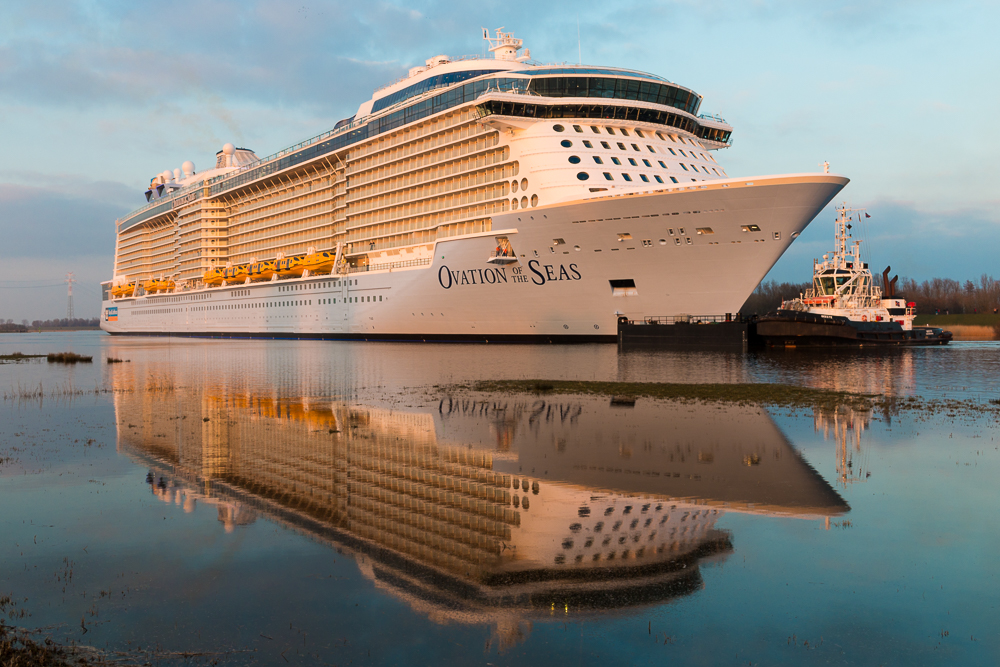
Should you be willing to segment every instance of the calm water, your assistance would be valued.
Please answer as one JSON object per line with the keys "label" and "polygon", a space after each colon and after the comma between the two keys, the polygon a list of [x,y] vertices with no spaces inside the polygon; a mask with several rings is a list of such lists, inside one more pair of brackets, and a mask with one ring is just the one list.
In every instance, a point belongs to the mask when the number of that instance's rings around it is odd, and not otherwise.
{"label": "calm water", "polygon": [[484,394],[450,387],[475,380],[528,378],[692,382],[782,382],[908,397],[948,398],[980,402],[1000,397],[1000,345],[989,343],[866,354],[621,353],[613,346],[507,346],[119,339],[89,332],[0,336],[0,354],[69,351],[94,355],[94,364],[61,367],[41,360],[0,365],[0,596],[10,594],[32,615],[18,624],[46,628],[55,637],[177,665],[177,652],[201,653],[191,664],[663,664],[998,664],[999,431],[994,417],[717,407],[601,397]]}

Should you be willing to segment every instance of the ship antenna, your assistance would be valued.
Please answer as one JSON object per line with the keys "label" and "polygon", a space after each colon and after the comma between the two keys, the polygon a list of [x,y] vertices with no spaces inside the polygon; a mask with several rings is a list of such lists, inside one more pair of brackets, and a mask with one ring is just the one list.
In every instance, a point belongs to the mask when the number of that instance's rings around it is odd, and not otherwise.
{"label": "ship antenna", "polygon": [[578,38],[578,65],[582,65],[582,45],[580,35],[580,30],[579,13],[577,16]]}

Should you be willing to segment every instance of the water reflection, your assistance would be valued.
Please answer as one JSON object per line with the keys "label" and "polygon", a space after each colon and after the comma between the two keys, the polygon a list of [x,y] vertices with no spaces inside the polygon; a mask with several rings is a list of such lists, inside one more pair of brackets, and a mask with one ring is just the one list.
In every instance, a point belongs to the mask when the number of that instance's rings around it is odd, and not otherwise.
{"label": "water reflection", "polygon": [[[172,377],[146,379],[146,390],[115,393],[119,450],[149,467],[147,482],[156,496],[189,513],[199,504],[214,506],[227,532],[263,516],[353,555],[363,576],[435,621],[488,624],[502,647],[525,638],[534,619],[636,609],[693,593],[704,586],[699,564],[728,557],[733,537],[715,524],[727,510],[801,517],[829,517],[849,510],[845,502],[800,456],[766,413],[756,408],[701,406],[587,397],[449,396],[423,408],[404,409],[332,399],[296,398],[196,387],[175,389]],[[140,386],[124,372],[118,375],[125,386]]]}
{"label": "water reflection", "polygon": [[[862,438],[871,421],[872,415],[871,410],[858,410],[844,406],[833,409],[814,409],[814,429],[818,432],[822,431],[825,440],[834,440],[836,447],[836,461],[837,479],[840,485],[845,487],[850,484],[863,481],[871,477],[867,451],[862,449]],[[891,413],[886,412],[887,422],[891,423]]]}

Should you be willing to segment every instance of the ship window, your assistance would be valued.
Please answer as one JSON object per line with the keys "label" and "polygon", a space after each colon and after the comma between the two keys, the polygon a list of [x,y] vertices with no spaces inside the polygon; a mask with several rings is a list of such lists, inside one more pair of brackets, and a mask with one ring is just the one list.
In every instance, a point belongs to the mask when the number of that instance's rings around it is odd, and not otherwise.
{"label": "ship window", "polygon": [[637,136],[641,138],[645,138],[645,137],[639,129],[635,129],[634,131]]}
{"label": "ship window", "polygon": [[610,181],[614,179],[613,178],[612,174],[608,172],[604,172],[603,174],[606,179],[606,180]]}
{"label": "ship window", "polygon": [[629,163],[633,166],[638,166],[638,165],[635,159],[633,158],[628,158]]}
{"label": "ship window", "polygon": [[662,168],[667,169],[667,165],[661,160],[658,160],[658,163]]}
{"label": "ship window", "polygon": [[538,204],[538,195],[534,193],[531,197],[531,206],[535,208]]}
{"label": "ship window", "polygon": [[599,133],[599,128],[596,126],[591,126],[591,129],[593,133]]}
{"label": "ship window", "polygon": [[621,142],[617,142],[617,145],[620,150],[626,150],[625,144]]}
{"label": "ship window", "polygon": [[592,142],[588,140],[583,140],[583,143],[585,147],[589,148],[593,148]]}
{"label": "ship window", "polygon": [[[589,174],[586,172],[579,172],[577,175],[578,180],[585,181],[589,179]],[[524,202],[521,203],[524,204]]]}
{"label": "ship window", "polygon": [[620,233],[617,235],[619,243],[620,242],[632,239],[632,235],[629,233]]}
{"label": "ship window", "polygon": [[682,163],[680,163],[680,165],[683,170],[688,171],[688,170],[687,166]]}
{"label": "ship window", "polygon": [[612,157],[612,162],[617,165],[621,165],[621,161],[616,157]]}
{"label": "ship window", "polygon": [[580,125],[573,125],[573,128],[576,132],[581,133],[584,131]]}
{"label": "ship window", "polygon": [[701,228],[696,228],[696,234],[701,235],[706,234],[714,234],[714,232],[712,228],[708,227],[703,227]]}
{"label": "ship window", "polygon": [[634,279],[621,279],[617,280],[609,280],[613,296],[636,296],[638,294]]}
{"label": "ship window", "polygon": [[595,163],[599,164],[603,164],[603,160],[598,156],[593,156]]}
{"label": "ship window", "polygon": [[757,232],[761,231],[759,226],[754,224],[755,225],[745,225],[741,226],[742,232]]}
{"label": "ship window", "polygon": [[668,147],[669,152],[672,154],[676,156],[677,154],[674,150],[674,149]]}
{"label": "ship window", "polygon": [[664,183],[663,178],[658,175],[654,175],[654,179],[659,183]]}
{"label": "ship window", "polygon": [[647,182],[648,184],[649,180],[648,177],[644,174],[640,174],[640,177],[643,182]]}
{"label": "ship window", "polygon": [[[687,157],[687,155],[683,149],[678,149],[681,155]],[[693,158],[693,155],[692,156]]]}
{"label": "ship window", "polygon": [[568,161],[572,164],[579,164],[581,160],[579,156],[577,156],[573,155],[568,158]]}
{"label": "ship window", "polygon": [[676,184],[678,181],[676,177],[671,176],[671,181]]}
{"label": "ship window", "polygon": [[613,135],[614,133],[614,132],[613,128],[609,127],[606,127],[606,129],[607,133]]}
{"label": "ship window", "polygon": [[774,240],[780,240],[781,238],[781,232],[779,231],[775,231],[774,233],[773,231],[773,236]]}
{"label": "ship window", "polygon": [[629,174],[625,173],[621,174],[623,175],[624,180],[631,182],[632,180],[631,176]]}
{"label": "ship window", "polygon": [[565,128],[561,125],[557,124],[553,126],[553,130],[557,132],[563,132]]}
{"label": "ship window", "polygon": [[642,160],[645,166],[650,167],[651,167],[651,163],[646,159],[644,159]]}
{"label": "ship window", "polygon": [[671,227],[669,230],[668,228],[668,235],[672,236],[674,235],[674,231]]}
{"label": "ship window", "polygon": [[560,142],[561,146],[565,147],[567,148],[572,147],[572,141],[568,140],[563,140]]}
{"label": "ship window", "polygon": [[650,145],[647,145],[647,149],[652,153],[655,153],[655,149]]}
{"label": "ship window", "polygon": [[710,173],[706,167],[702,166],[702,169],[705,173],[710,175]]}
{"label": "ship window", "polygon": [[606,149],[610,149],[610,147],[609,143],[605,141],[601,141],[601,143],[602,147]]}
{"label": "ship window", "polygon": [[629,136],[627,130],[623,128],[622,128],[618,131],[622,132],[620,133],[625,136]]}
{"label": "ship window", "polygon": [[634,151],[638,151],[640,150],[636,144],[631,144],[631,148],[632,147]]}

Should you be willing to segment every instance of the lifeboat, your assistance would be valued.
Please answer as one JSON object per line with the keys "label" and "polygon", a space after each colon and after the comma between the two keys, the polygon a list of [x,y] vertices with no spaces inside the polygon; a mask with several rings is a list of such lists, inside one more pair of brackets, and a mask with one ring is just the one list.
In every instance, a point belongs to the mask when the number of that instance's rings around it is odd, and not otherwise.
{"label": "lifeboat", "polygon": [[277,272],[280,277],[298,277],[308,270],[310,274],[329,273],[334,266],[336,258],[334,253],[324,251],[312,253],[307,255],[298,255],[275,261],[277,265]]}
{"label": "lifeboat", "polygon": [[249,276],[249,264],[240,264],[225,268],[224,271],[224,280],[228,283],[244,283]]}
{"label": "lifeboat", "polygon": [[270,260],[266,261],[254,262],[248,266],[248,275],[252,281],[265,281],[269,280],[275,275],[277,267],[278,260]]}
{"label": "lifeboat", "polygon": [[152,293],[173,290],[175,287],[175,281],[168,279],[152,279],[142,283],[143,290],[147,293]]}
{"label": "lifeboat", "polygon": [[207,285],[214,286],[221,285],[225,277],[225,269],[217,267],[208,270],[203,275],[203,282]]}
{"label": "lifeboat", "polygon": [[137,284],[134,280],[133,282],[125,283],[119,285],[112,288],[112,296],[119,297],[132,296],[136,288]]}

